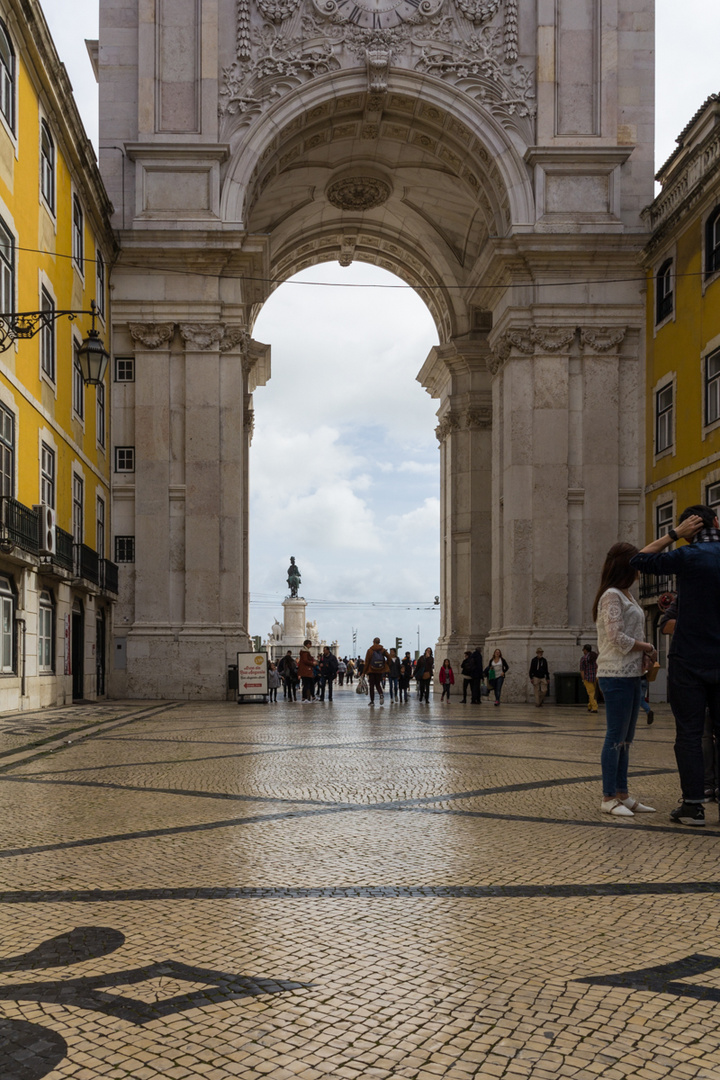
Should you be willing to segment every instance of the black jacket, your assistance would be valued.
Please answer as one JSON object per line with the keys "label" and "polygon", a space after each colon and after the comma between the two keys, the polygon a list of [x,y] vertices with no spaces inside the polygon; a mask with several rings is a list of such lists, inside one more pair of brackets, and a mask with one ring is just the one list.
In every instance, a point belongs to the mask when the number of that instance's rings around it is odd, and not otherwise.
{"label": "black jacket", "polygon": [[537,656],[532,659],[529,672],[530,679],[535,678],[540,678],[548,680],[550,679],[548,664],[544,656],[539,658]]}

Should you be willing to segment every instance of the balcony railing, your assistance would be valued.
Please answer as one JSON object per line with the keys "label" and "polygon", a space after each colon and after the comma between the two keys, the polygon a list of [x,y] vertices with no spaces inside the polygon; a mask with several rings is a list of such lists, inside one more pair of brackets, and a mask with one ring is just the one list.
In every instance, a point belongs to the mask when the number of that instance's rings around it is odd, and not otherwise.
{"label": "balcony railing", "polygon": [[75,554],[74,571],[76,575],[98,585],[100,584],[100,560],[98,555],[95,551],[84,544],[74,543],[74,550]]}
{"label": "balcony railing", "polygon": [[39,550],[38,538],[39,532],[38,513],[33,509],[28,508],[10,496],[1,496],[0,501],[0,521],[2,528],[0,532],[0,538],[6,539],[23,550],[33,554],[37,555]]}
{"label": "balcony railing", "polygon": [[642,600],[652,600],[667,592],[675,592],[675,578],[671,575],[656,576],[647,574],[641,576],[639,593]]}
{"label": "balcony railing", "polygon": [[64,530],[56,526],[56,552],[51,561],[71,572],[74,570],[74,540],[72,535]]}
{"label": "balcony railing", "polygon": [[118,566],[110,560],[101,560],[101,583],[104,590],[113,593],[117,595],[118,591]]}

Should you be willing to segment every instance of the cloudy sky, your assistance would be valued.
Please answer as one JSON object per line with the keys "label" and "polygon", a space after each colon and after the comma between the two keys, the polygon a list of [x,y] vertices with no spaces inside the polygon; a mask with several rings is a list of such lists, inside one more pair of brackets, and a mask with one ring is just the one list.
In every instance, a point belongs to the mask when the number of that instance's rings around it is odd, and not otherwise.
{"label": "cloudy sky", "polygon": [[[413,291],[376,288],[399,282],[386,272],[356,263],[346,270],[330,263],[299,275],[294,281],[354,284],[366,287],[347,289],[288,283],[277,290],[265,305],[254,330],[257,339],[271,343],[273,376],[267,387],[255,392],[256,424],[251,463],[251,633],[266,636],[275,616],[280,616],[289,556],[294,554],[302,572],[301,592],[310,602],[307,613],[327,640],[338,639],[343,653],[352,650],[352,629],[358,629],[358,648],[364,649],[376,632],[389,644],[397,634],[410,649],[435,643],[440,619],[432,601],[439,589],[438,554],[438,450],[434,433],[436,405],[414,379],[428,352],[437,339],[428,311]],[[676,136],[708,95],[720,91],[717,44],[720,39],[720,0],[657,0],[657,167],[672,153]],[[82,39],[97,36],[98,0],[41,0],[61,58],[66,63],[89,134],[97,143],[97,90]]]}

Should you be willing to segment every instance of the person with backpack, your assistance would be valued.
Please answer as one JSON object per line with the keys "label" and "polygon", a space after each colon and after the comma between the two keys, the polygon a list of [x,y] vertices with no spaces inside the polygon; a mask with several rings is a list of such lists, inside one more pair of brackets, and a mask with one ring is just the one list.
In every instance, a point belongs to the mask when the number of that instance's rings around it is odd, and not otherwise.
{"label": "person with backpack", "polygon": [[380,638],[375,637],[371,646],[367,651],[363,668],[363,675],[367,676],[370,696],[369,706],[374,706],[375,700],[375,690],[378,692],[380,705],[384,704],[384,694],[382,688],[382,682],[389,670],[389,654],[380,642]]}
{"label": "person with backpack", "polygon": [[289,649],[285,656],[280,661],[278,665],[278,670],[282,677],[284,696],[289,701],[297,701],[297,687],[298,681],[297,664]]}

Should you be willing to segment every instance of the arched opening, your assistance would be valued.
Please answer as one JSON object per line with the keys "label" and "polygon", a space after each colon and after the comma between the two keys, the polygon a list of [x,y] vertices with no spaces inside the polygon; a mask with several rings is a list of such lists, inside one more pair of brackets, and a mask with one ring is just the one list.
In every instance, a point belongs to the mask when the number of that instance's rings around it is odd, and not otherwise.
{"label": "arched opening", "polygon": [[417,293],[388,271],[359,263],[343,268],[337,262],[320,264],[299,273],[278,288],[263,306],[252,335],[272,345],[272,379],[254,397],[255,421],[250,463],[250,633],[265,638],[275,617],[282,621],[285,571],[292,553],[302,572],[301,594],[308,599],[307,619],[317,620],[320,638],[337,643],[342,654],[353,653],[352,631],[357,630],[356,647],[363,652],[377,633],[389,647],[400,636],[406,649],[422,648],[437,643],[440,620],[433,599],[439,591],[439,470],[435,415],[437,407],[415,378],[430,349],[437,344],[437,330],[429,310]]}

